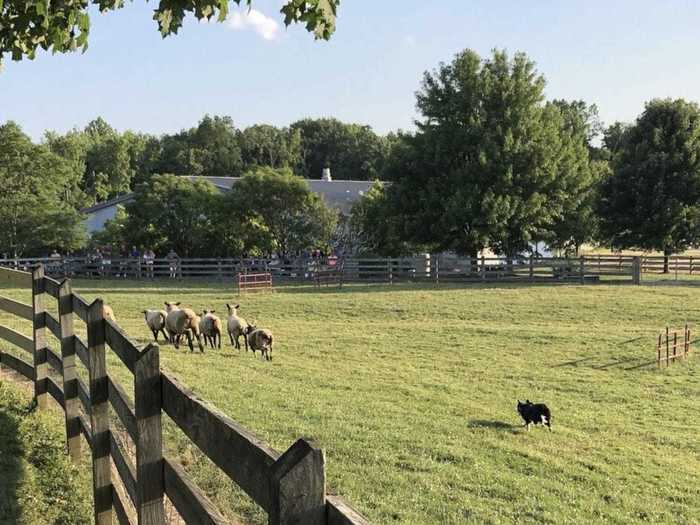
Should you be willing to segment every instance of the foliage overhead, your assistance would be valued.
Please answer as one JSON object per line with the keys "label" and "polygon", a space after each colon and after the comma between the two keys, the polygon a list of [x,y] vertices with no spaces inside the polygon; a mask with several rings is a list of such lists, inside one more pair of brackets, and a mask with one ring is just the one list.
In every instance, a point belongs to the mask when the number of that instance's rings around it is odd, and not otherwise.
{"label": "foliage overhead", "polygon": [[[103,13],[124,7],[125,0],[0,0],[0,64],[4,54],[10,54],[12,60],[33,59],[39,49],[62,53],[87,49],[90,26],[90,8],[95,7]],[[153,16],[163,37],[177,33],[187,15],[192,14],[199,20],[225,20],[229,11],[230,0],[159,0]],[[286,0],[281,9],[285,24],[301,23],[319,39],[329,39],[335,30],[336,15],[340,0]],[[231,0],[236,4],[251,7],[253,0]]]}
{"label": "foliage overhead", "polygon": [[615,147],[612,162],[612,174],[601,188],[600,213],[602,217],[604,238],[615,248],[637,248],[647,250],[661,250],[667,255],[700,243],[700,109],[697,104],[679,100],[664,99],[650,101],[634,125],[628,127],[620,126],[610,130],[605,140]]}

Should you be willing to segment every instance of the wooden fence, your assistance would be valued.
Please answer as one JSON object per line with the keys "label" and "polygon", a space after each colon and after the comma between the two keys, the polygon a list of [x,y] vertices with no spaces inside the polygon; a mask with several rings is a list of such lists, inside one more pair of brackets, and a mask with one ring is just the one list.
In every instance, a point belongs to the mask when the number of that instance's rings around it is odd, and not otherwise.
{"label": "wooden fence", "polygon": [[[185,259],[174,260],[157,259],[150,264],[138,259],[118,259],[91,261],[83,258],[73,259],[0,259],[0,266],[26,270],[38,263],[44,264],[48,275],[57,278],[78,277],[87,278],[138,279],[161,278],[202,278],[231,282],[241,274],[270,273],[276,282],[319,284],[329,281],[348,283],[393,283],[411,281],[421,281],[437,283],[474,282],[568,282],[592,283],[602,280],[640,283],[642,271],[655,271],[657,260],[630,256],[585,256],[578,258],[516,258],[490,257],[474,258],[449,256],[444,254],[399,258],[350,258],[338,259],[302,258],[291,261],[276,259]],[[671,268],[683,269],[687,267],[672,261]],[[693,271],[693,264],[689,261],[688,270]]]}
{"label": "wooden fence", "polygon": [[[340,498],[326,494],[325,457],[323,450],[311,441],[300,439],[282,454],[267,446],[246,429],[200,400],[174,377],[159,368],[159,346],[137,347],[117,324],[103,315],[103,303],[100,298],[90,304],[72,290],[70,280],[59,282],[45,275],[41,265],[30,273],[0,268],[0,284],[32,289],[32,306],[0,295],[0,310],[32,322],[34,336],[30,338],[10,328],[0,326],[0,337],[28,356],[28,360],[0,350],[0,363],[33,381],[36,402],[41,409],[46,406],[48,395],[64,409],[68,453],[76,461],[81,453],[81,435],[91,451],[92,461],[95,524],[111,524],[114,516],[120,524],[164,524],[164,499],[166,495],[187,524],[218,524],[229,523],[175,460],[163,455],[162,413],[166,414],[203,453],[266,512],[269,524],[349,525],[369,522]],[[106,355],[110,349],[133,375],[133,400],[108,371]],[[87,325],[87,343],[76,335],[73,324],[77,320]],[[46,310],[49,297],[58,301],[58,319]],[[126,431],[120,433],[110,422],[110,408]],[[60,352],[48,344],[47,334],[53,335],[60,344]],[[81,380],[77,364],[86,367],[88,384]]]}
{"label": "wooden fence", "polygon": [[668,326],[665,330],[665,338],[663,333],[659,334],[657,345],[657,364],[659,368],[664,361],[667,368],[671,362],[679,358],[683,359],[688,357],[694,342],[691,338],[691,334],[690,327],[686,324],[683,330],[683,336],[682,340],[678,337],[678,333],[675,329],[672,334]]}

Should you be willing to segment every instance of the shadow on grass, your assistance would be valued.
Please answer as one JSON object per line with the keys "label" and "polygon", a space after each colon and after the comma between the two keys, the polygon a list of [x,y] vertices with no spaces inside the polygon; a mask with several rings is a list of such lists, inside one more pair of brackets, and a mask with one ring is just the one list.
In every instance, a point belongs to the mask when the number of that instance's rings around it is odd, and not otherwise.
{"label": "shadow on grass", "polygon": [[470,420],[468,424],[468,428],[482,428],[498,430],[507,431],[514,433],[521,428],[521,425],[515,425],[501,421],[495,420]]}
{"label": "shadow on grass", "polygon": [[555,365],[552,365],[553,368],[569,366],[575,367],[582,363],[584,363],[594,359],[595,356],[590,356],[588,357],[587,357],[575,360],[569,361]]}
{"label": "shadow on grass", "polygon": [[20,462],[21,452],[21,444],[18,438],[18,421],[4,411],[0,410],[0,523],[18,523],[21,517],[21,510],[18,491],[22,478],[22,467]]}

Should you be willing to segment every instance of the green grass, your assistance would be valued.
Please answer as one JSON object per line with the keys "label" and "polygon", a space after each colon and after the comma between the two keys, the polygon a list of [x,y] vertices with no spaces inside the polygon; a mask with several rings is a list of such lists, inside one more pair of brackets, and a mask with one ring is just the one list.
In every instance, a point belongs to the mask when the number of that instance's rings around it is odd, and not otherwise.
{"label": "green grass", "polygon": [[16,386],[0,377],[0,523],[34,525],[47,524],[88,524],[92,522],[91,492],[89,462],[79,468],[71,464],[64,451],[62,427],[63,417],[56,410],[40,411],[30,409],[31,397]]}
{"label": "green grass", "polygon": [[[199,394],[282,452],[300,436],[314,437],[326,451],[329,489],[345,498],[376,523],[698,523],[700,519],[700,450],[697,415],[700,392],[699,356],[661,370],[647,363],[655,357],[655,340],[662,327],[700,321],[700,293],[693,286],[472,286],[457,288],[401,285],[393,287],[350,286],[341,291],[283,288],[276,293],[235,298],[232,285],[180,283],[133,284],[118,282],[76,281],[73,286],[88,298],[103,296],[113,307],[120,323],[140,344],[150,341],[140,311],[173,299],[198,309],[212,306],[223,315],[225,302],[240,302],[242,315],[275,332],[276,342],[272,364],[234,350],[226,341],[225,349],[198,354],[162,345],[161,363]],[[264,523],[264,516],[169,425],[166,444],[221,507],[254,523]],[[553,409],[553,433],[538,427],[526,434],[515,410],[516,398],[545,402]],[[129,376],[121,368],[117,374],[125,384]],[[116,372],[116,358],[109,363]]]}

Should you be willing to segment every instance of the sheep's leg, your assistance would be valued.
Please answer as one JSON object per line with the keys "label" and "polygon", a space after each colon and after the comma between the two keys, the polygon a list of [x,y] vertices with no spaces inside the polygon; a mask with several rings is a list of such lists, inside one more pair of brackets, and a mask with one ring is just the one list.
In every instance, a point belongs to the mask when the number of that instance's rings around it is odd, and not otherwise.
{"label": "sheep's leg", "polygon": [[153,337],[154,335],[154,339],[157,343],[157,337],[158,331],[153,329],[152,329]]}
{"label": "sheep's leg", "polygon": [[218,335],[218,348],[220,351],[222,347],[222,343],[221,339],[222,339],[220,330],[215,333],[215,342]]}
{"label": "sheep's leg", "polygon": [[164,329],[162,328],[161,327],[160,331],[163,335],[164,341],[168,342],[168,338]]}
{"label": "sheep's leg", "polygon": [[228,333],[230,340],[232,346],[236,347],[237,342],[234,342],[234,338],[233,337],[232,332],[228,332]]}
{"label": "sheep's leg", "polygon": [[197,339],[199,346],[201,352],[204,353],[204,348],[202,344],[201,338],[201,334],[199,333],[195,334],[195,335]]}
{"label": "sheep's leg", "polygon": [[193,346],[192,335],[190,331],[188,329],[185,333],[188,341],[188,345],[191,351],[192,353],[193,351]]}

